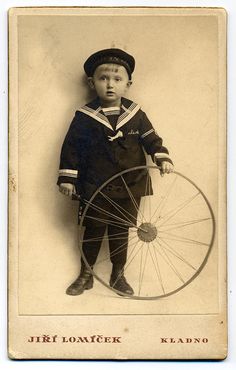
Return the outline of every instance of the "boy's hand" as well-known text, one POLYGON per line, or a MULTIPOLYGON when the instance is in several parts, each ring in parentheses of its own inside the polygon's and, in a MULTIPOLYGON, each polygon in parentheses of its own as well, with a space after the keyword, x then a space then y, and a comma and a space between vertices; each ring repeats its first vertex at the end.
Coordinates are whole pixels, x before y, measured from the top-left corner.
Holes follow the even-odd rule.
POLYGON ((161 164, 161 168, 160 173, 161 171, 161 176, 164 176, 165 173, 169 174, 170 173, 174 171, 174 166, 172 165, 173 164, 167 161, 163 161, 161 164))
POLYGON ((65 195, 70 196, 68 197, 72 197, 72 194, 75 194, 75 186, 73 184, 69 183, 61 183, 59 187, 59 191, 65 195))

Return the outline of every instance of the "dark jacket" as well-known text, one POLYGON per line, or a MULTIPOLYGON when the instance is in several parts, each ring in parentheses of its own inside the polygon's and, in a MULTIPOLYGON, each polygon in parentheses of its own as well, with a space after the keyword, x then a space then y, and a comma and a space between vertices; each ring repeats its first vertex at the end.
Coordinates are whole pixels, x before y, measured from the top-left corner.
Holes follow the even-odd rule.
MULTIPOLYGON (((123 170, 138 166, 146 165, 146 160, 144 150, 153 157, 155 153, 159 153, 157 163, 159 166, 163 160, 171 162, 167 149, 162 146, 162 140, 155 131, 152 125, 145 114, 136 103, 122 97, 122 103, 120 115, 117 122, 116 129, 113 129, 108 119, 103 113, 98 99, 94 100, 78 110, 75 115, 64 141, 61 152, 58 185, 63 182, 71 183, 75 185, 78 193, 87 200, 97 188, 112 176, 123 170)), ((145 186, 147 178, 147 170, 142 170, 129 173, 124 176, 126 182, 131 189, 133 194, 138 197, 145 194, 145 186)), ((114 186, 111 196, 121 198, 127 197, 127 191, 124 187, 122 192, 119 187, 124 186, 120 178, 113 182, 114 186), (116 193, 116 185, 118 190, 116 193)))

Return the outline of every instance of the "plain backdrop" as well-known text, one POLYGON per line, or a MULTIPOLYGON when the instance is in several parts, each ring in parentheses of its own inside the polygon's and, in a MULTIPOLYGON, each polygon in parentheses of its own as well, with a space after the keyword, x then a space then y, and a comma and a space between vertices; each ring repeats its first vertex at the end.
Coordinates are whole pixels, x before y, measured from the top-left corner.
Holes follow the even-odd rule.
MULTIPOLYGON (((4 204, 1 208, 1 220, 5 220, 1 224, 1 239, 3 248, 1 250, 1 263, 3 260, 2 279, 2 288, 1 303, 3 315, 1 315, 2 319, 1 356, 1 361, 6 369, 15 367, 24 369, 28 366, 41 369, 42 366, 49 369, 56 367, 68 367, 79 366, 74 362, 43 362, 34 362, 33 364, 29 362, 12 362, 6 359, 6 283, 6 226, 7 222, 6 213, 6 196, 7 192, 6 188, 7 166, 7 63, 7 57, 6 50, 7 42, 6 19, 6 9, 12 6, 25 6, 29 5, 33 6, 40 5, 67 5, 67 3, 61 1, 41 2, 28 1, 22 2, 6 1, 1 7, 2 31, 2 35, 4 35, 3 50, 1 54, 1 63, 4 69, 1 84, 1 98, 4 108, 1 112, 2 121, 1 130, 1 171, 4 175, 1 179, 1 204, 4 204)), ((233 141, 233 135, 235 138, 235 130, 233 126, 233 121, 235 117, 235 111, 232 102, 235 95, 235 76, 233 68, 235 64, 235 56, 232 51, 233 37, 234 32, 233 25, 235 22, 235 5, 233 1, 207 1, 191 2, 193 1, 183 2, 178 1, 172 2, 150 2, 150 4, 145 3, 145 5, 170 5, 173 6, 179 5, 183 6, 190 5, 194 6, 198 5, 209 6, 223 6, 228 8, 230 17, 229 20, 229 47, 229 120, 229 164, 230 162, 229 172, 230 177, 229 186, 229 265, 231 273, 229 280, 230 325, 231 329, 235 324, 235 320, 232 313, 234 304, 235 308, 235 296, 233 288, 233 278, 235 274, 232 267, 235 254, 233 247, 235 237, 233 229, 233 218, 235 210, 233 204, 236 198, 232 191, 235 187, 235 175, 233 172, 233 159, 235 152, 233 141)), ((160 363, 145 363, 145 365, 141 363, 133 363, 125 364, 128 367, 143 368, 143 365, 149 367, 174 368, 187 366, 189 368, 209 366, 209 363, 175 363, 164 362, 160 363)), ((219 363, 214 363, 213 366, 223 368, 233 368, 233 362, 235 365, 235 358, 233 354, 234 338, 232 334, 232 330, 230 330, 230 355, 227 361, 219 363)), ((83 363, 84 368, 100 367, 112 366, 108 363, 83 363)), ((114 368, 120 366, 124 367, 124 364, 113 363, 114 368)), ((91 5, 107 5, 106 3, 96 2, 91 5)), ((71 110, 67 112, 69 117, 74 107, 71 106, 71 110)), ((139 3, 132 3, 132 5, 144 5, 139 3)), ((124 1, 118 5, 127 5, 124 1)), ((114 5, 117 3, 113 2, 108 5, 114 5)), ((74 5, 71 1, 69 5, 74 5)), ((78 1, 75 5, 80 5, 78 1)))
MULTIPOLYGON (((56 184, 61 146, 76 109, 92 98, 84 77, 83 64, 87 57, 97 50, 112 47, 123 48, 136 57, 136 67, 133 76, 133 84, 129 91, 128 97, 141 105, 171 153, 176 169, 196 183, 205 194, 213 208, 217 220, 218 215, 219 165, 222 161, 222 149, 219 143, 219 112, 218 38, 217 17, 209 15, 127 15, 86 15, 65 13, 61 15, 22 15, 18 17, 18 47, 19 83, 18 91, 19 127, 18 136, 19 158, 19 313, 24 314, 116 313, 213 313, 218 311, 217 285, 218 281, 217 244, 217 235, 211 258, 198 279, 180 294, 167 300, 150 304, 123 301, 118 306, 116 300, 107 302, 104 294, 95 295, 96 289, 81 297, 79 308, 77 300, 70 301, 64 293, 66 287, 78 276, 79 264, 77 218, 77 205, 59 193, 56 184)), ((177 196, 172 202, 175 209, 181 202, 177 196)), ((104 274, 112 267, 108 264, 100 274, 104 274)), ((207 240, 201 235, 199 240, 207 240)))

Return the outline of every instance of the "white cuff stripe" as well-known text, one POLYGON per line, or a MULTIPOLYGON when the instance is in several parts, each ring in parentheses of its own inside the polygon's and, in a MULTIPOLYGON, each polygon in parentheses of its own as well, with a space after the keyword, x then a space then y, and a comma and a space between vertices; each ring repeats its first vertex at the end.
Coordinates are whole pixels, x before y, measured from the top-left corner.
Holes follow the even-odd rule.
POLYGON ((142 135, 141 134, 141 138, 144 138, 153 132, 154 132, 154 129, 151 129, 145 133, 142 135))
POLYGON ((65 176, 70 177, 77 178, 78 174, 78 171, 76 170, 65 169, 61 169, 60 171, 59 169, 59 176, 65 176))
POLYGON ((155 158, 159 159, 162 158, 170 158, 170 156, 166 153, 156 153, 154 154, 155 158))

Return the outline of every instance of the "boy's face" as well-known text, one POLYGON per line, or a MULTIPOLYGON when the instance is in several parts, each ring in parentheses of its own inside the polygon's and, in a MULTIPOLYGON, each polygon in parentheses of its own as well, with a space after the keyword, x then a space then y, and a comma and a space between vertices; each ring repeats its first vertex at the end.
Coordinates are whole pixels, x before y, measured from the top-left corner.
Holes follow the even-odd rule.
POLYGON ((103 64, 98 66, 95 71, 93 77, 88 79, 90 87, 96 90, 97 95, 100 99, 102 106, 106 107, 119 106, 121 101, 121 97, 124 95, 131 84, 128 74, 126 70, 123 66, 115 64, 103 64))

